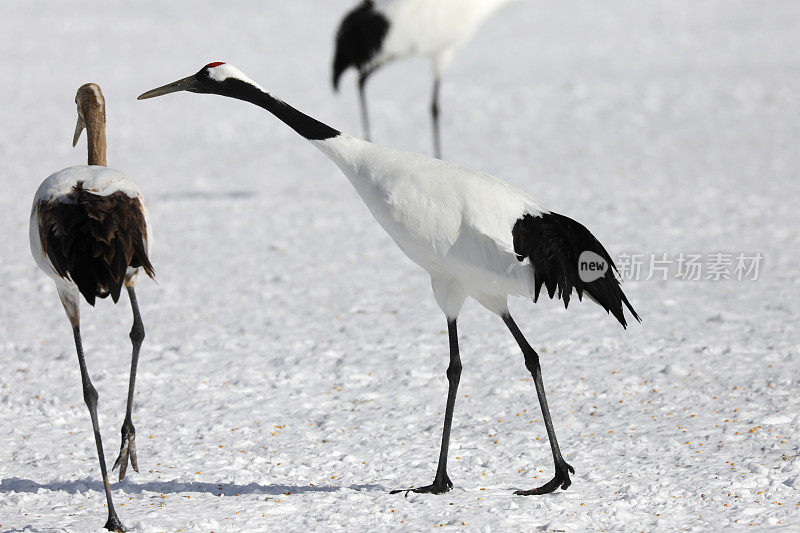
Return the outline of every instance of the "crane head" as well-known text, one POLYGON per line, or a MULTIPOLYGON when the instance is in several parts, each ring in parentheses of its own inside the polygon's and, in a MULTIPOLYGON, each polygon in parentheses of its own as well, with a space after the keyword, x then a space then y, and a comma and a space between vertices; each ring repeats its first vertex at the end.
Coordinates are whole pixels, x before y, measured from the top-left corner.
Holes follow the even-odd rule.
POLYGON ((77 108, 77 121, 73 138, 73 148, 77 144, 82 132, 89 121, 95 122, 98 121, 105 123, 105 101, 100 87, 94 83, 86 83, 79 88, 75 97, 75 101, 77 108))
POLYGON ((209 93, 225 95, 227 91, 237 80, 260 88, 255 82, 234 66, 223 62, 211 62, 204 66, 196 73, 190 76, 148 91, 140 95, 137 99, 142 100, 174 92, 183 91, 198 93, 209 93))

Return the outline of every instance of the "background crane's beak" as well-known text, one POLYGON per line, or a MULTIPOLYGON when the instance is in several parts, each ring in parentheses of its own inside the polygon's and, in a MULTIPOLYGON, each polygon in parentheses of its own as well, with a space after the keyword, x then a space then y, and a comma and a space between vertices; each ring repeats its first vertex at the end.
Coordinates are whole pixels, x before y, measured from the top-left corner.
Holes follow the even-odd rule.
POLYGON ((173 92, 184 91, 196 92, 198 85, 196 78, 194 76, 190 76, 162 86, 148 91, 140 95, 137 99, 141 100, 159 96, 173 92))
POLYGON ((73 142, 72 146, 75 147, 79 139, 84 128, 84 125, 79 115, 76 125, 73 138, 73 142))

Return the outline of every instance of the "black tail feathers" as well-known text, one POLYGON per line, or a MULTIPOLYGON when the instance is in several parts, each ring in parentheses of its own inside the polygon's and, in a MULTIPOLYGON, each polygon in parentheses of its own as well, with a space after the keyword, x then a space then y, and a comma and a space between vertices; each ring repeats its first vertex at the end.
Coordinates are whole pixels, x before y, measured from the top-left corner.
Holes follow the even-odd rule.
POLYGON ((624 328, 627 324, 623 309, 623 304, 637 321, 641 320, 622 290, 616 275, 618 271, 611 257, 599 241, 583 225, 568 217, 555 213, 546 213, 539 216, 528 214, 517 220, 512 231, 514 249, 520 261, 529 258, 534 272, 534 302, 538 299, 543 284, 550 298, 561 298, 567 308, 574 288, 580 301, 584 293, 614 316, 624 328), (585 259, 580 256, 587 252, 597 255, 605 264, 605 271, 600 275, 585 271, 583 277, 579 261, 585 259))
POLYGON ((146 247, 147 231, 141 203, 122 192, 101 196, 85 190, 81 181, 70 192, 70 203, 50 202, 39 206, 40 226, 40 237, 45 252, 59 275, 72 280, 90 305, 94 305, 96 298, 104 298, 110 295, 114 302, 118 301, 129 267, 135 268, 142 267, 150 278, 154 276, 154 270, 148 256, 146 247))
POLYGON ((341 23, 337 33, 332 73, 332 84, 334 89, 338 90, 339 78, 351 66, 362 72, 362 78, 370 63, 380 50, 381 46, 389 28, 389 22, 382 14, 374 10, 374 6, 372 0, 365 0, 345 16, 341 23))

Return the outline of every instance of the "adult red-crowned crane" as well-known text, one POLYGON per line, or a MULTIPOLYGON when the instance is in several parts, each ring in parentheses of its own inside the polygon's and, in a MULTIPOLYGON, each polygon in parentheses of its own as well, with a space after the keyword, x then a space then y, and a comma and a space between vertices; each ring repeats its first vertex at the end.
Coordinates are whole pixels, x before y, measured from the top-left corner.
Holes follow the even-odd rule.
POLYGON ((365 0, 344 16, 337 32, 332 71, 333 89, 338 90, 339 80, 344 71, 351 67, 358 71, 358 83, 364 139, 370 140, 370 130, 364 83, 376 69, 391 61, 417 55, 428 57, 432 60, 434 81, 430 108, 433 131, 434 152, 435 158, 441 158, 441 149, 439 119, 439 94, 441 77, 450 65, 456 50, 471 36, 481 23, 499 8, 512 0, 365 0))
POLYGON ((76 96, 78 118, 73 140, 75 147, 84 128, 87 133, 88 165, 66 168, 51 175, 42 182, 35 195, 30 222, 30 241, 32 254, 39 268, 54 279, 59 296, 72 327, 81 375, 84 399, 90 414, 108 507, 108 520, 104 527, 111 531, 124 531, 113 505, 97 414, 98 394, 89 377, 80 335, 79 304, 81 295, 93 307, 97 298, 111 297, 116 304, 124 284, 128 293, 133 313, 133 325, 130 332, 132 355, 126 414, 122 427, 122 445, 114 468, 120 467, 119 480, 124 478, 129 460, 134 470, 138 471, 132 411, 135 380, 139 353, 145 334, 134 289, 140 268, 152 279, 154 271, 148 255, 152 236, 144 201, 135 184, 123 174, 106 166, 105 101, 99 86, 90 82, 80 87, 76 96))
POLYGON ((507 303, 508 295, 538 298, 543 285, 551 298, 559 296, 567 307, 573 291, 598 303, 626 327, 623 304, 638 321, 639 317, 620 288, 610 254, 584 226, 565 216, 541 209, 528 194, 494 177, 466 169, 447 162, 378 145, 346 135, 306 115, 274 97, 232 65, 214 61, 195 74, 139 95, 141 100, 178 91, 216 94, 247 101, 264 108, 311 142, 342 170, 376 219, 407 256, 430 274, 434 297, 447 318, 451 359, 446 373, 449 383, 442 442, 436 476, 432 484, 411 490, 422 493, 444 493, 452 487, 446 467, 453 412, 461 371, 456 322, 467 295, 501 317, 524 353, 525 364, 533 377, 555 464, 555 477, 543 486, 516 494, 544 494, 570 485, 569 473, 574 472, 561 455, 547 404, 538 355, 528 343, 510 315, 507 303), (585 251, 608 268, 597 279, 582 278, 578 259, 585 251))

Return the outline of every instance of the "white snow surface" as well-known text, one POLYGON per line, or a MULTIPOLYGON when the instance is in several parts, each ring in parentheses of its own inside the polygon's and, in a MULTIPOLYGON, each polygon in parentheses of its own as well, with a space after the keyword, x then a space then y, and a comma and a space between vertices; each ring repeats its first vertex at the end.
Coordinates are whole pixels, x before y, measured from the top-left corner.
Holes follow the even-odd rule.
MULTIPOLYGON (((447 340, 445 320, 432 298, 428 276, 396 249, 336 167, 288 128, 251 104, 185 92, 137 103, 139 93, 192 73, 210 61, 232 61, 277 96, 339 129, 359 133, 354 75, 348 73, 338 96, 329 89, 334 28, 353 2, 342 0, 133 2, 5 0, 0 21, 0 100, 4 105, 0 139, 0 180, 0 531, 101 531, 107 512, 70 329, 54 287, 29 256, 27 229, 31 200, 40 181, 55 170, 86 162, 85 144, 73 150, 74 92, 84 82, 98 82, 107 98, 109 163, 136 181, 150 207, 158 285, 142 278, 136 288, 147 332, 139 368, 134 414, 140 469, 112 487, 119 517, 131 531, 412 530, 523 531, 799 530, 800 526, 800 355, 798 348, 798 275, 800 168, 800 3, 705 0, 517 2, 496 13, 457 56, 442 86, 443 152, 449 160, 505 179, 551 209, 582 221, 614 255, 623 253, 762 252, 765 257, 758 281, 629 281, 623 289, 644 320, 625 331, 592 303, 511 300, 511 312, 541 357, 550 406, 565 459, 577 469, 570 489, 541 497, 514 497, 512 489, 535 487, 551 478, 552 460, 532 383, 514 340, 497 318, 470 301, 459 321, 463 365, 448 466, 455 488, 446 495, 389 495, 388 490, 431 483, 438 453, 446 392, 447 340)), ((89 371, 100 394, 99 415, 109 465, 118 451, 128 377, 131 313, 124 296, 116 307, 107 300, 83 308, 82 327, 89 371)), ((428 62, 418 59, 391 65, 372 77, 368 89, 376 141, 430 154, 428 62)))

